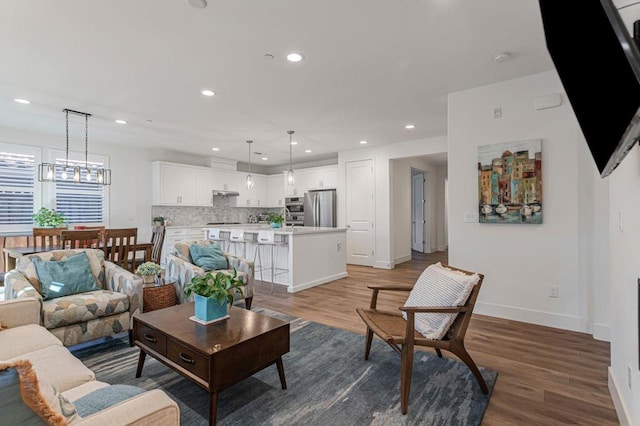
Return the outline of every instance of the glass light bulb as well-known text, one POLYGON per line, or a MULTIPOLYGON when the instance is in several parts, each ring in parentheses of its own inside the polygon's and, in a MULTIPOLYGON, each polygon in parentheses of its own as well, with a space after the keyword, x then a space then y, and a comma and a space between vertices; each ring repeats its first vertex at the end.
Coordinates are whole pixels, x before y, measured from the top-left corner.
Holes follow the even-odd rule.
POLYGON ((86 169, 86 181, 89 182, 92 180, 91 172, 90 169, 86 169))
POLYGON ((68 176, 66 168, 64 168, 61 174, 61 178, 63 179, 67 179, 68 176))
POLYGON ((78 183, 80 182, 80 169, 79 167, 75 167, 74 170, 73 178, 73 182, 78 183))
POLYGON ((98 170, 97 173, 97 182, 99 183, 103 183, 104 181, 104 172, 102 170, 98 170))
POLYGON ((287 182, 289 186, 294 185, 295 181, 294 174, 293 170, 289 170, 287 173, 287 182))
POLYGON ((48 166, 47 171, 47 180, 52 180, 53 178, 53 168, 52 166, 48 166))
POLYGON ((245 181, 246 186, 248 189, 252 189, 254 186, 254 180, 250 173, 248 174, 246 178, 246 183, 245 181))

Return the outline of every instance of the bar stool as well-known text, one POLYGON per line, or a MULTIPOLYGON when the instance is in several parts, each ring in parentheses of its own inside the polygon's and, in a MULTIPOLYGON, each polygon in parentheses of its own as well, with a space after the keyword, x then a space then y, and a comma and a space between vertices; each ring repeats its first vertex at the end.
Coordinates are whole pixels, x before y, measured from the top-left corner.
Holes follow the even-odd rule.
POLYGON ((258 258, 261 281, 264 281, 263 276, 263 271, 267 269, 271 269, 271 292, 273 292, 275 277, 286 272, 289 270, 282 268, 277 268, 276 262, 277 260, 277 247, 286 244, 286 242, 280 241, 275 241, 275 233, 271 230, 262 230, 258 232, 257 242, 258 246, 254 255, 254 264, 257 265, 256 261, 256 257, 258 258), (264 267, 261 256, 261 247, 270 247, 270 263, 269 268, 264 267), (278 270, 285 271, 285 272, 278 272, 278 270))
POLYGON ((205 228, 205 239, 216 242, 220 243, 221 248, 224 252, 229 250, 229 242, 230 242, 229 238, 224 238, 220 236, 221 229, 217 228, 205 228), (224 246, 226 242, 226 247, 224 246))
POLYGON ((238 229, 230 229, 229 246, 229 253, 233 247, 234 251, 233 255, 239 256, 237 248, 238 245, 242 245, 242 253, 241 257, 246 257, 246 243, 244 237, 244 230, 238 229))

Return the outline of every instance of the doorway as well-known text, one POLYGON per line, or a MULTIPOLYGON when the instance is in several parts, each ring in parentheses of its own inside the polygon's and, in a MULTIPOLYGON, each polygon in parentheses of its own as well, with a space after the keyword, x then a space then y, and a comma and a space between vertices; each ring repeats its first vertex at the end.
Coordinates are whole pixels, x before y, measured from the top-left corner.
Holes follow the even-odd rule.
POLYGON ((427 214, 428 210, 426 203, 428 198, 426 193, 427 183, 427 175, 425 172, 418 170, 412 168, 411 185, 411 207, 412 239, 412 250, 422 253, 430 251, 425 246, 426 242, 429 241, 428 230, 427 224, 428 220, 427 214))

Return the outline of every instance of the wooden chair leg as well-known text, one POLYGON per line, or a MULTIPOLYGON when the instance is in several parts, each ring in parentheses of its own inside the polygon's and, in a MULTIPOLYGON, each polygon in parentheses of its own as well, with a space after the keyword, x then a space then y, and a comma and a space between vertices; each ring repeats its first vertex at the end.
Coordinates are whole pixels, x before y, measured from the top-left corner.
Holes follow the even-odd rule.
POLYGON ((365 349, 365 355, 363 359, 368 360, 370 352, 373 337, 373 333, 371 329, 368 327, 367 328, 366 342, 365 349))
POLYGON ((403 415, 407 413, 410 391, 412 374, 413 356, 413 344, 405 344, 402 346, 401 363, 401 411, 403 415))
POLYGON ((454 348, 450 351, 460 358, 468 367, 474 375, 477 380, 479 385, 481 389, 484 394, 488 394, 488 388, 484 379, 476 364, 463 346, 454 348))
POLYGON ((435 350, 439 358, 442 358, 442 353, 440 349, 436 348, 435 349, 435 350))

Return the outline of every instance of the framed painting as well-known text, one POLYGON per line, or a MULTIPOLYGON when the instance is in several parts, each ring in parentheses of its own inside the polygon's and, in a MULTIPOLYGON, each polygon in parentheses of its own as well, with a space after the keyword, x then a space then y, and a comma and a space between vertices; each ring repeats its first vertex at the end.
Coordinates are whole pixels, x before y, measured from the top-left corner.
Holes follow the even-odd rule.
POLYGON ((478 187, 479 223, 520 224, 541 224, 543 219, 543 200, 541 139, 534 139, 478 146, 478 187))

